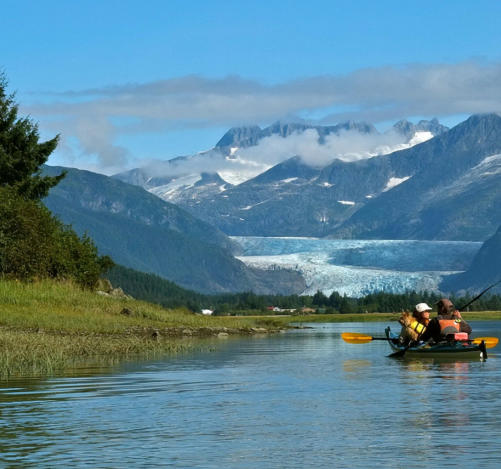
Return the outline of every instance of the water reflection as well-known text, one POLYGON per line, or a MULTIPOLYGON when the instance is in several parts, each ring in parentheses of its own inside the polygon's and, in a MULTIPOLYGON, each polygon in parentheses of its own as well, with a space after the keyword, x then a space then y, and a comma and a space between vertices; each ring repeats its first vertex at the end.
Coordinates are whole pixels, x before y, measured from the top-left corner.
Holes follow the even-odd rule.
POLYGON ((357 374, 363 369, 371 366, 371 362, 369 360, 357 359, 349 359, 343 361, 343 370, 347 373, 352 373, 357 374))

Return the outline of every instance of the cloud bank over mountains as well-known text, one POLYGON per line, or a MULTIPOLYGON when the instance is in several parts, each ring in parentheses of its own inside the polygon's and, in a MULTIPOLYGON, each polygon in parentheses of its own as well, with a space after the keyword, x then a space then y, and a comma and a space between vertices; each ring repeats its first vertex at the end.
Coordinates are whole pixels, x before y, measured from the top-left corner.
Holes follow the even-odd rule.
MULTIPOLYGON (((24 103, 23 109, 39 120, 42 130, 62 133, 64 157, 77 161, 82 166, 82 159, 95 158, 97 166, 105 172, 111 172, 123 167, 144 155, 135 155, 123 145, 117 143, 120 137, 151 133, 167 133, 181 129, 199 129, 225 126, 229 127, 259 123, 265 124, 292 116, 302 118, 324 115, 317 123, 328 124, 351 120, 379 123, 414 116, 439 117, 501 111, 501 63, 472 61, 453 64, 414 64, 399 66, 361 69, 345 75, 309 77, 282 83, 266 84, 236 76, 220 78, 206 78, 199 76, 187 76, 140 84, 126 84, 93 89, 68 91, 59 93, 44 93, 39 102, 24 103)), ((322 148, 324 153, 343 152, 342 148, 359 145, 356 141, 337 139, 322 148)), ((316 138, 312 134, 298 142, 290 142, 290 146, 309 147, 316 138)), ((302 156, 322 159, 323 152, 313 154, 307 148, 302 156)), ((278 142, 262 142, 270 148, 278 142)), ((277 161, 266 161, 270 166, 277 161)), ((267 155, 274 152, 262 152, 267 155)))
POLYGON ((323 143, 319 142, 318 132, 314 129, 309 129, 301 133, 295 133, 285 138, 275 135, 264 138, 255 146, 238 150, 238 155, 245 160, 260 162, 273 166, 293 156, 299 156, 307 164, 314 167, 322 167, 328 164, 335 158, 345 161, 353 161, 391 152, 409 147, 433 137, 431 133, 423 132, 420 139, 407 144, 405 136, 393 130, 381 134, 377 133, 362 133, 356 130, 344 130, 339 133, 325 136, 323 143))
POLYGON ((354 161, 405 149, 434 137, 431 132, 418 132, 410 140, 402 133, 393 128, 384 133, 363 133, 357 130, 342 130, 337 134, 325 135, 320 142, 319 132, 313 127, 300 132, 295 132, 285 137, 275 134, 260 139, 256 145, 241 148, 232 147, 230 156, 216 148, 210 151, 168 161, 150 161, 144 164, 143 169, 148 176, 156 178, 166 176, 173 177, 205 173, 217 173, 226 181, 232 184, 239 184, 260 174, 272 167, 290 158, 299 156, 308 166, 322 168, 336 159, 344 161, 354 161))

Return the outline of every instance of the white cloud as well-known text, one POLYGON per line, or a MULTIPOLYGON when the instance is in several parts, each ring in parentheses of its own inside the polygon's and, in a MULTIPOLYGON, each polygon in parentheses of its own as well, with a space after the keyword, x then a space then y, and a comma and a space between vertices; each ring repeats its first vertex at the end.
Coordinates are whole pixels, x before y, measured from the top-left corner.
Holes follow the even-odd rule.
POLYGON ((344 161, 353 161, 387 153, 409 147, 404 136, 392 131, 381 134, 366 134, 353 130, 342 131, 338 134, 327 135, 320 145, 318 132, 314 129, 309 129, 302 133, 295 133, 285 138, 275 135, 264 138, 255 146, 239 150, 237 154, 247 161, 259 162, 272 166, 294 156, 299 156, 308 165, 316 167, 323 167, 337 158, 344 161))
MULTIPOLYGON (((452 64, 416 64, 400 67, 385 67, 359 70, 346 75, 313 77, 272 85, 268 85, 234 76, 218 79, 190 76, 141 84, 119 85, 87 90, 45 94, 38 103, 34 101, 23 107, 43 125, 48 120, 54 128, 58 120, 62 127, 58 129, 68 141, 75 138, 79 141, 81 154, 86 157, 92 154, 103 168, 123 165, 130 157, 129 152, 115 143, 118 136, 149 132, 165 132, 170 129, 227 126, 271 122, 286 116, 307 114, 311 112, 328 114, 323 122, 332 123, 348 120, 367 121, 374 123, 414 116, 447 116, 485 112, 499 112, 501 108, 501 63, 473 62, 452 64)), ((338 139, 333 148, 325 147, 323 152, 336 151, 347 154, 343 141, 338 139)), ((303 146, 312 146, 314 139, 313 135, 309 141, 295 142, 305 155, 312 153, 303 146)), ((270 148, 275 142, 268 142, 270 148)))
MULTIPOLYGON (((223 179, 232 184, 239 184, 294 156, 300 156, 305 163, 314 167, 323 167, 337 158, 346 161, 351 161, 369 158, 378 154, 383 154, 409 147, 411 143, 406 143, 403 135, 392 131, 381 134, 364 134, 355 130, 343 131, 338 134, 326 135, 323 145, 319 143, 319 136, 316 129, 308 129, 301 133, 294 133, 284 138, 278 135, 274 135, 263 138, 254 146, 236 149, 229 158, 215 150, 199 154, 186 159, 151 162, 146 167, 148 174, 154 176, 165 175, 174 176, 192 173, 198 174, 203 171, 210 172, 218 172, 223 179)), ((413 143, 418 143, 424 138, 417 138, 413 143)))

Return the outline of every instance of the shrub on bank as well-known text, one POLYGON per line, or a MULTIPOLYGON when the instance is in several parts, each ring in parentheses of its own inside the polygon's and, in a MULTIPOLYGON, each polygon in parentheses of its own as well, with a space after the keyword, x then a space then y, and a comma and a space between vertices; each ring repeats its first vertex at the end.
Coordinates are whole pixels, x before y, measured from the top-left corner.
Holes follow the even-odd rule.
POLYGON ((70 227, 63 224, 55 217, 39 202, 21 197, 11 187, 0 187, 0 275, 25 280, 40 278, 71 279, 83 288, 94 288, 101 274, 110 268, 113 264, 108 256, 100 257, 95 246, 90 238, 84 236, 80 238, 70 227))

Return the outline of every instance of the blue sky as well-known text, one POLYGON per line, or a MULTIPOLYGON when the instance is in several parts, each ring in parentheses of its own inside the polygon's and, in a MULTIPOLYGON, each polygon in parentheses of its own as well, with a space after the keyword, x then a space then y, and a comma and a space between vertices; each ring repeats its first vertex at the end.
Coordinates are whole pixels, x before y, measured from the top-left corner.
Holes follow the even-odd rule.
POLYGON ((62 142, 49 163, 93 169, 108 173, 136 165, 144 158, 166 159, 211 148, 229 127, 249 124, 268 125, 278 119, 306 118, 329 124, 348 119, 368 121, 382 127, 400 119, 437 118, 449 126, 476 112, 501 111, 501 4, 498 0, 422 2, 384 1, 184 1, 18 1, 3 0, 0 21, 1 56, 0 65, 9 80, 9 91, 15 91, 22 111, 38 122, 44 139, 61 132, 62 142))

